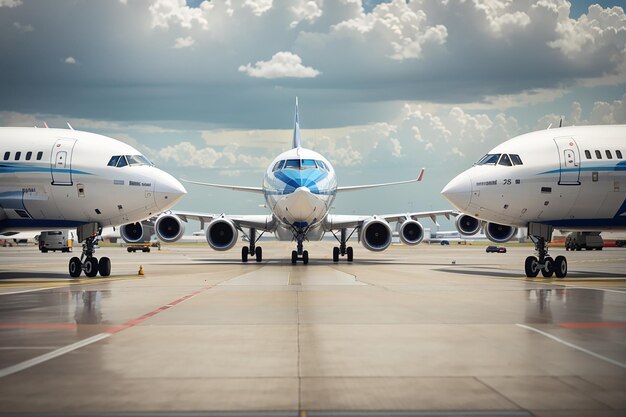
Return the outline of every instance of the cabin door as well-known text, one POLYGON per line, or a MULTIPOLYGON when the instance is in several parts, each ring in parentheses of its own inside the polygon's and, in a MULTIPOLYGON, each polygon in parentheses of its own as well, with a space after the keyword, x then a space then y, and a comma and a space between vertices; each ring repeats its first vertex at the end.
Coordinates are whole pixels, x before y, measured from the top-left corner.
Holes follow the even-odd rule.
POLYGON ((72 139, 57 139, 53 147, 51 158, 51 167, 52 185, 72 185, 72 172, 71 168, 72 154, 76 140, 72 139))
POLYGON ((570 137, 560 137, 554 139, 559 153, 560 171, 559 185, 580 185, 580 154, 578 146, 574 139, 570 137))

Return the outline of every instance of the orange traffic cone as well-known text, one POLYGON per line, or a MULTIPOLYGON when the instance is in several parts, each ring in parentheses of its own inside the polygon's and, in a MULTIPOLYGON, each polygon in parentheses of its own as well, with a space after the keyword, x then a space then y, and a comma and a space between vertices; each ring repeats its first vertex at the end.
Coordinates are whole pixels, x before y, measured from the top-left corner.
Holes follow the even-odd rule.
POLYGON ((142 265, 141 264, 138 272, 139 277, 140 276, 143 276, 144 274, 144 270, 142 265))

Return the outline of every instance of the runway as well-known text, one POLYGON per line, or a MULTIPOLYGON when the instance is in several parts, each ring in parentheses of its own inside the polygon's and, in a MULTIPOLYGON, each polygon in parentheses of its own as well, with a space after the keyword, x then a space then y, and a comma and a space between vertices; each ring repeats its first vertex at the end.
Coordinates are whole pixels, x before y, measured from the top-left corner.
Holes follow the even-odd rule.
POLYGON ((531 247, 510 247, 507 254, 486 254, 483 246, 396 246, 377 254, 355 245, 355 263, 331 261, 332 243, 309 243, 310 265, 290 265, 291 243, 263 242, 264 261, 241 264, 238 250, 220 253, 201 246, 169 246, 158 252, 129 254, 123 248, 101 248, 96 256, 109 256, 113 261, 112 277, 74 280, 67 278, 68 254, 39 254, 35 247, 0 248, 0 414, 66 415, 72 413, 93 415, 135 413, 179 415, 282 415, 523 416, 624 416, 626 412, 626 249, 570 253, 556 248, 551 253, 567 255, 570 271, 567 279, 525 279, 522 260, 533 251, 531 247), (136 275, 141 264, 146 275, 136 275))

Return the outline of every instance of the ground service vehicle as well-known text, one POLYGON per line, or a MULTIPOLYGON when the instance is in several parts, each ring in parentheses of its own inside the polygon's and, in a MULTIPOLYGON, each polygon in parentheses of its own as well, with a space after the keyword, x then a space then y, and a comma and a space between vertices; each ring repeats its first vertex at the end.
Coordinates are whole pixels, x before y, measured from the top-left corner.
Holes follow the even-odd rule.
POLYGON ((69 252, 72 250, 73 238, 73 232, 71 235, 66 229, 61 231, 43 231, 39 236, 38 241, 39 249, 42 253, 46 253, 49 251, 54 251, 69 252))

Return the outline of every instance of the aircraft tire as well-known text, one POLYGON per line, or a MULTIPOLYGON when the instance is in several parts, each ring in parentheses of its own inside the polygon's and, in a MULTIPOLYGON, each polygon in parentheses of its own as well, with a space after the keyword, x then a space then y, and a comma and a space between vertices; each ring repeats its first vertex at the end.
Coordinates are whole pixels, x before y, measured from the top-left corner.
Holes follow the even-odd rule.
POLYGON ((566 258, 563 256, 557 256, 554 262, 554 271, 557 278, 564 278, 567 274, 568 269, 567 262, 566 258))
POLYGON ((545 265, 541 270, 541 273, 543 277, 547 278, 551 277, 554 273, 554 260, 550 257, 546 257, 544 261, 545 265))
POLYGON ((294 266, 297 262, 298 256, 297 251, 293 250, 291 256, 291 261, 294 266))
POLYGON ((309 256, 308 251, 304 250, 302 256, 303 264, 307 265, 309 261, 309 256))
POLYGON ((525 263, 525 272, 527 277, 532 278, 536 277, 539 273, 538 262, 537 258, 533 256, 530 256, 526 258, 525 263))
POLYGON ((258 263, 262 262, 262 248, 260 247, 256 247, 255 252, 256 262, 258 263))
POLYGON ((111 271, 111 263, 110 258, 106 257, 101 257, 98 263, 98 271, 101 277, 107 277, 110 275, 111 271))
POLYGON ((242 248, 241 255, 241 259, 243 263, 246 263, 248 261, 249 249, 247 246, 243 246, 242 248))
POLYGON ((333 247, 333 262, 337 263, 339 260, 339 252, 340 252, 338 247, 333 247))
POLYGON ((75 278, 79 277, 82 271, 82 265, 80 259, 77 257, 72 257, 69 262, 69 272, 71 277, 75 278))
POLYGON ((85 271, 85 275, 88 277, 94 277, 97 275, 98 271, 98 259, 94 257, 89 257, 91 258, 87 258, 84 264, 85 271))
POLYGON ((348 262, 352 262, 353 260, 353 248, 351 247, 347 247, 347 260, 348 262))

